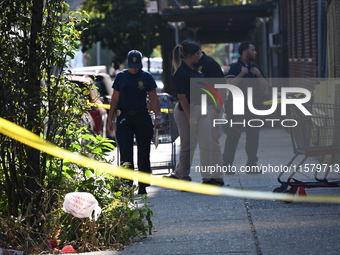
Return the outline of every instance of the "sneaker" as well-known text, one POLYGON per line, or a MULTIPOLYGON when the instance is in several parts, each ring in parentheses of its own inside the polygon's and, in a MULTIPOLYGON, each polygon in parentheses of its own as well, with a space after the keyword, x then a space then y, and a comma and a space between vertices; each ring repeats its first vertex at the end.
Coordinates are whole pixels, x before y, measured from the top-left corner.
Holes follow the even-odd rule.
POLYGON ((162 177, 165 178, 169 178, 176 179, 180 179, 178 177, 173 174, 169 174, 171 175, 166 175, 162 177))
POLYGON ((140 195, 147 194, 146 187, 144 186, 139 186, 138 190, 138 194, 140 195))
POLYGON ((184 177, 181 179, 174 175, 175 174, 169 174, 171 175, 166 175, 162 177, 165 178, 169 178, 182 180, 187 181, 191 181, 191 177, 190 176, 184 177))
POLYGON ((224 184, 224 182, 218 181, 214 179, 210 179, 209 181, 204 181, 201 183, 205 184, 209 184, 219 186, 223 186, 224 184))

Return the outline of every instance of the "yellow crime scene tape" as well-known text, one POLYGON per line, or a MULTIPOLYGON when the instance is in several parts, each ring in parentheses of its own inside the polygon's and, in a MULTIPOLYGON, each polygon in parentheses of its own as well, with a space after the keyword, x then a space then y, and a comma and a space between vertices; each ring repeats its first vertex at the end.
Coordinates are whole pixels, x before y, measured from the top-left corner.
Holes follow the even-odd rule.
MULTIPOLYGON (((87 103, 91 106, 96 107, 101 107, 109 110, 110 109, 110 105, 108 104, 103 104, 91 103, 87 103)), ((173 109, 163 108, 161 108, 160 111, 164 113, 169 113, 173 112, 173 109)))
POLYGON ((96 107, 101 107, 109 110, 110 109, 110 105, 108 104, 103 104, 91 103, 87 103, 91 106, 96 107))
MULTIPOLYGON (((267 105, 268 107, 268 105, 272 105, 272 100, 267 100, 269 101, 265 101, 264 100, 263 105, 267 105)), ((280 103, 281 103, 281 98, 278 98, 277 102, 280 103)))
POLYGON ((330 203, 340 203, 340 196, 295 196, 291 194, 287 194, 250 190, 243 190, 234 188, 220 187, 212 185, 185 181, 168 178, 161 178, 145 173, 119 167, 112 166, 111 164, 100 162, 76 153, 70 152, 55 145, 43 139, 31 132, 5 119, 0 118, 0 133, 36 149, 44 152, 59 158, 66 159, 76 164, 80 165, 106 173, 127 179, 133 180, 137 178, 139 181, 158 186, 185 191, 211 195, 219 195, 241 198, 290 201, 330 203))
MULTIPOLYGON (((264 100, 263 105, 268 105, 266 106, 271 105, 272 105, 272 100, 267 100, 269 101, 265 101, 264 100)), ((293 97, 297 98, 303 95, 304 94, 299 93, 298 94, 290 95, 293 97)), ((277 101, 280 105, 281 102, 281 98, 278 98, 277 101)), ((315 91, 310 91, 313 96, 314 92, 315 91)))

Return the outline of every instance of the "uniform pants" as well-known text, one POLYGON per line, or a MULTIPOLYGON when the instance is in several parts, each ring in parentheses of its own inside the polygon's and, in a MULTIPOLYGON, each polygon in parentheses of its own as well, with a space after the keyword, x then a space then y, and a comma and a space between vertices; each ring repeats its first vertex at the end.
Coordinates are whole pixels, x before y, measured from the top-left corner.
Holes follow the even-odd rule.
POLYGON ((211 174, 205 170, 212 164, 211 157, 211 125, 209 115, 200 116, 200 107, 194 108, 196 109, 191 109, 191 117, 195 117, 197 120, 197 124, 195 128, 190 128, 189 121, 184 111, 179 110, 177 104, 174 110, 174 116, 176 123, 178 127, 181 145, 180 150, 179 158, 176 166, 174 172, 175 176, 180 179, 187 180, 191 180, 190 174, 191 166, 195 150, 198 143, 200 151, 200 164, 199 168, 203 181, 207 181, 211 179, 211 174))
POLYGON ((228 127, 226 140, 223 155, 223 165, 226 166, 232 165, 234 160, 235 156, 236 149, 240 138, 243 131, 245 128, 246 137, 246 141, 245 150, 248 158, 246 163, 249 165, 256 165, 258 160, 257 154, 259 143, 260 127, 248 127, 250 126, 243 127, 239 127, 236 126, 232 127, 228 127))
POLYGON ((147 111, 136 115, 123 114, 117 117, 117 121, 116 136, 117 140, 120 150, 120 165, 123 166, 125 165, 129 168, 134 169, 134 138, 136 139, 137 149, 137 158, 138 170, 149 173, 151 172, 150 159, 150 154, 151 142, 153 135, 153 126, 151 118, 147 111))
MULTIPOLYGON (((221 119, 222 117, 222 112, 218 113, 217 114, 213 108, 214 107, 209 107, 209 111, 211 119, 211 144, 212 162, 212 166, 222 166, 222 150, 220 142, 220 138, 222 134, 222 130, 221 125, 216 125, 214 128, 213 123, 213 119, 221 119)), ((223 182, 223 172, 219 169, 221 168, 216 168, 216 171, 211 174, 211 178, 212 178, 218 181, 223 182)))

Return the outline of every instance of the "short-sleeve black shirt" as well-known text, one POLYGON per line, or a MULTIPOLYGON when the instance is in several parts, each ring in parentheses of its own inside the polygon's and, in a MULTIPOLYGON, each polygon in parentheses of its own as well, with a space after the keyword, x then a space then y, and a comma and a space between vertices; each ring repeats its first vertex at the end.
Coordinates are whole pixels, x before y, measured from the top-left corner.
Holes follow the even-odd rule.
POLYGON ((177 94, 185 94, 187 99, 189 103, 193 103, 195 102, 191 102, 190 95, 190 78, 202 78, 203 76, 196 68, 192 69, 186 64, 182 60, 181 64, 177 70, 174 75, 174 79, 173 80, 175 85, 175 89, 177 94))
POLYGON ((146 99, 147 93, 157 88, 156 83, 151 74, 145 71, 141 70, 138 73, 134 74, 129 73, 127 69, 126 69, 118 73, 113 83, 113 89, 120 92, 120 96, 118 106, 120 109, 129 110, 138 110, 143 109, 147 107, 146 99))
POLYGON ((221 68, 221 67, 214 59, 202 52, 203 54, 199 61, 200 62, 196 65, 195 65, 200 72, 202 72, 203 76, 206 78, 224 78, 224 74, 221 68))
MULTIPOLYGON (((257 76, 249 72, 249 73, 244 76, 242 80, 238 85, 238 86, 242 91, 245 97, 247 98, 247 88, 252 86, 253 90, 253 102, 255 107, 258 104, 262 104, 264 94, 260 89, 260 84, 257 76)), ((239 58, 237 62, 231 64, 228 72, 226 76, 231 78, 236 76, 241 72, 241 68, 244 66, 248 68, 250 70, 251 67, 255 67, 258 68, 264 78, 265 76, 263 72, 259 66, 254 63, 250 63, 249 65, 245 65, 239 58)), ((232 111, 232 95, 228 96, 227 104, 229 111, 232 111)), ((247 100, 245 100, 245 105, 246 115, 248 111, 248 115, 249 114, 247 106, 247 100)))
MULTIPOLYGON (((252 86, 253 90, 253 97, 255 98, 259 98, 261 97, 261 93, 259 88, 260 84, 257 76, 249 72, 249 73, 244 76, 245 79, 242 80, 238 86, 243 92, 245 96, 246 94, 247 96, 247 88, 252 86)), ((265 76, 262 70, 259 66, 254 63, 250 63, 249 65, 245 65, 239 58, 237 62, 230 65, 230 68, 227 74, 227 77, 234 77, 236 76, 241 72, 241 68, 244 66, 248 68, 250 71, 250 68, 254 67, 258 68, 264 78, 265 76)))

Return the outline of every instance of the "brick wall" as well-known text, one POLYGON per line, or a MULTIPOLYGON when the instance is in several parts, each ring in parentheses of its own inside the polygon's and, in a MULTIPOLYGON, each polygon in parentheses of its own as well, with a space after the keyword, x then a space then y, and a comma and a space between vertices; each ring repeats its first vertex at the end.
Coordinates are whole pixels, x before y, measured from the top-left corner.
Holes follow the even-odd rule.
POLYGON ((280 43, 281 47, 279 48, 278 53, 279 77, 288 77, 288 44, 288 21, 287 17, 288 11, 288 6, 287 1, 279 1, 279 22, 280 26, 279 29, 280 39, 280 43))
MULTIPOLYGON (((280 16, 280 31, 282 42, 282 47, 279 61, 282 68, 280 75, 281 77, 300 78, 309 78, 318 77, 318 37, 317 12, 318 0, 279 0, 280 16)), ((309 88, 311 84, 299 84, 301 86, 309 88)))
MULTIPOLYGON (((339 59, 340 51, 340 33, 339 29, 340 21, 340 2, 332 0, 330 3, 328 10, 328 18, 327 16, 328 24, 328 31, 329 29, 328 38, 328 50, 329 70, 328 74, 330 78, 335 78, 340 79, 340 57, 339 59)), ((335 103, 340 105, 340 85, 338 82, 335 88, 335 103)))

